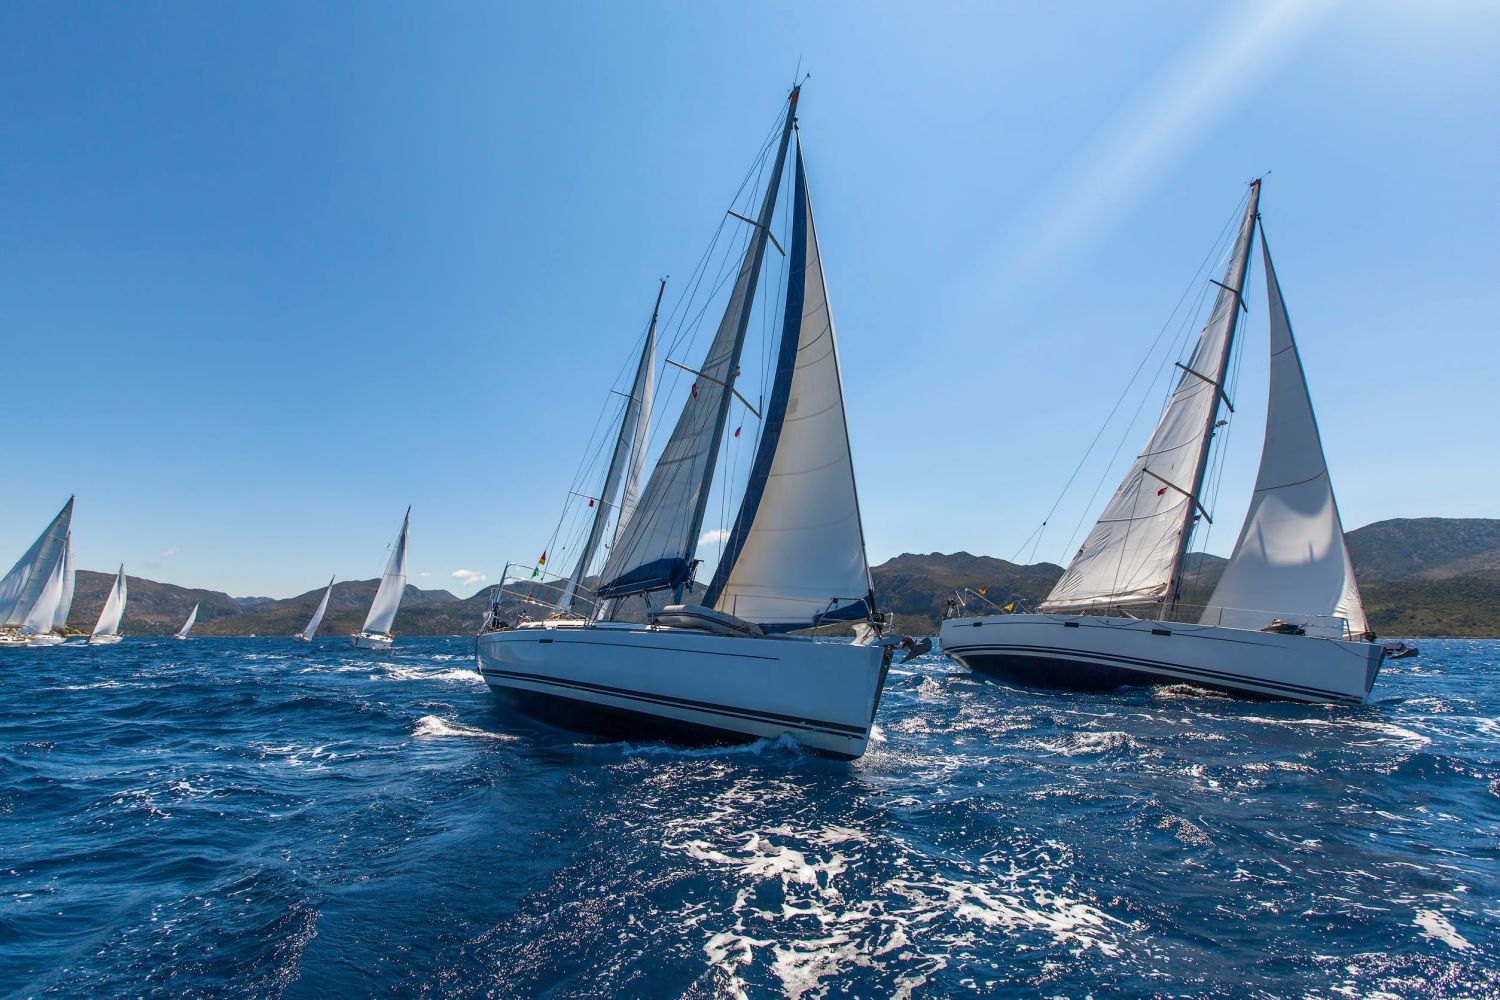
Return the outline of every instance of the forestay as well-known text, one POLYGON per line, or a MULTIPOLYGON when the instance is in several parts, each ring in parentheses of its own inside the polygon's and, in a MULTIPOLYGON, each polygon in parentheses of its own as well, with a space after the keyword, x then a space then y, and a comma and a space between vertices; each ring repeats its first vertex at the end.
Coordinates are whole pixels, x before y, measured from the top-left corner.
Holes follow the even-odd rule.
POLYGON ((64 544, 69 532, 75 498, 70 497, 64 507, 0 582, 0 627, 18 626, 26 621, 62 557, 64 544))
POLYGON ((785 313, 774 381, 747 490, 705 601, 717 609, 771 630, 805 628, 821 620, 854 620, 869 617, 871 588, 847 429, 836 343, 799 141, 796 158, 794 204, 785 313))
POLYGON ((1203 618, 1204 623, 1247 628, 1262 628, 1274 616, 1300 615, 1344 619, 1352 636, 1366 632, 1367 625, 1340 518, 1301 361, 1262 227, 1261 238, 1268 296, 1271 363, 1265 439, 1254 495, 1237 543, 1203 618))
POLYGON ((375 597, 363 627, 365 633, 389 634, 406 586, 406 557, 410 511, 409 507, 394 545, 375 597))
POLYGON ((1259 186, 1253 190, 1209 319, 1156 428, 1061 579, 1038 609, 1043 612, 1077 611, 1097 607, 1159 603, 1167 599, 1192 520, 1199 510, 1201 481, 1239 313, 1252 238, 1259 186))
POLYGON ((651 590, 680 588, 689 580, 702 521, 761 268, 795 116, 797 90, 792 91, 779 145, 760 211, 720 325, 694 378, 689 398, 645 488, 642 498, 608 557, 601 575, 600 597, 619 597, 651 590))

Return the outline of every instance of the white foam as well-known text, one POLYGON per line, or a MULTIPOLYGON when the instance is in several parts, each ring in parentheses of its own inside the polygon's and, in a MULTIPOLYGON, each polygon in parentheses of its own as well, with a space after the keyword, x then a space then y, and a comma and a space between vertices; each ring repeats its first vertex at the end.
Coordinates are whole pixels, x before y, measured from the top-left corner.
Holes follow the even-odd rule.
POLYGON ((436 738, 459 737, 491 739, 505 741, 511 741, 517 738, 513 735, 486 731, 478 728, 446 720, 434 715, 427 715, 419 718, 413 731, 414 738, 436 738))
POLYGON ((1440 941, 1455 950, 1466 950, 1472 948, 1472 944, 1458 933, 1450 921, 1438 911, 1418 909, 1412 923, 1421 929, 1425 937, 1440 941))

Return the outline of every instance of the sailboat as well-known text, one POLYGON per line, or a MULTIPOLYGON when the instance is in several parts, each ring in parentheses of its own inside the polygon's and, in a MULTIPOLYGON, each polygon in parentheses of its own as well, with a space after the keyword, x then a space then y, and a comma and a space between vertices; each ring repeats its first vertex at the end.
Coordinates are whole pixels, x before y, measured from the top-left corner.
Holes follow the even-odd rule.
POLYGON ((71 548, 71 532, 64 537, 63 554, 52 577, 48 579, 40 597, 20 629, 20 633, 27 636, 27 646, 34 647, 60 645, 67 640, 58 630, 64 627, 71 605, 75 581, 71 548))
POLYGON ((400 605, 406 584, 406 558, 410 513, 409 507, 393 547, 378 589, 361 631, 351 636, 352 645, 356 648, 379 650, 389 649, 394 641, 390 630, 400 605))
POLYGON ((304 630, 292 636, 296 641, 311 642, 318 629, 327 609, 333 586, 333 577, 328 586, 321 600, 304 630))
POLYGON ((99 618, 88 640, 90 645, 106 645, 120 642, 119 628, 125 609, 127 594, 127 583, 123 563, 119 569, 114 583, 101 610, 99 618))
MULTIPOLYGON (((701 366, 686 371, 697 381, 632 511, 623 517, 599 576, 600 609, 508 624, 499 613, 504 587, 476 644, 480 671, 493 691, 524 712, 566 727, 605 734, 740 742, 786 735, 805 747, 849 759, 864 753, 896 639, 881 636, 888 621, 878 613, 866 556, 846 424, 837 353, 798 135, 784 314, 775 374, 747 484, 719 563, 699 605, 684 603, 684 595, 695 594, 696 551, 739 371, 739 363, 789 149, 794 141, 798 88, 789 97, 758 218, 738 217, 752 227, 727 308, 701 366), (820 642, 792 632, 835 623, 856 628, 853 644, 820 642), (645 622, 621 620, 622 602, 640 599, 646 604, 645 622)), ((639 429, 626 407, 605 486, 616 484, 622 444, 639 429)), ((570 593, 584 573, 575 568, 570 593)), ((608 517, 602 502, 594 517, 608 517)))
POLYGON ((178 632, 174 634, 173 638, 179 640, 186 640, 195 622, 199 609, 199 604, 195 603, 194 607, 191 611, 187 619, 178 632))
POLYGON ((0 582, 0 647, 27 646, 36 633, 51 631, 52 623, 38 619, 32 623, 41 628, 23 629, 33 615, 36 605, 64 561, 75 500, 71 496, 61 510, 0 582))
POLYGON ((1076 689, 1186 682, 1250 696, 1320 703, 1362 703, 1368 698, 1385 652, 1369 630, 1348 551, 1305 377, 1259 214, 1260 181, 1255 181, 1211 315, 1156 428, 1059 582, 1034 612, 948 619, 940 628, 943 651, 973 670, 1025 684, 1076 689), (1227 398, 1226 379, 1238 319, 1246 310, 1243 293, 1257 229, 1266 273, 1270 335, 1270 383, 1264 445, 1253 498, 1231 557, 1206 607, 1192 608, 1181 602, 1186 555, 1195 521, 1210 518, 1202 494, 1211 446, 1227 398))

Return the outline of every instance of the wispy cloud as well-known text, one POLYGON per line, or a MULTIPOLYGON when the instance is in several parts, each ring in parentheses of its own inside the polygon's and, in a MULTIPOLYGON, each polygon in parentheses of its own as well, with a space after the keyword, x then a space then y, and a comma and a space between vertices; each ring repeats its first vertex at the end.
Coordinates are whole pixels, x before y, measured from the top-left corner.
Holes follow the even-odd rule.
POLYGON ((417 574, 420 577, 430 577, 432 574, 428 571, 422 571, 417 574))
POLYGON ((487 580, 487 575, 477 571, 466 569, 458 569, 452 572, 451 576, 456 579, 464 586, 468 587, 477 585, 487 580))
MULTIPOLYGON (((1122 112, 1094 143, 1084 146, 1073 163, 1058 173, 1058 182, 1037 201, 1030 220, 1005 238, 1007 259, 998 268, 1002 286, 1015 289, 1050 273, 1115 225, 1153 184, 1215 125, 1231 118, 1239 106, 1256 92, 1256 84, 1298 45, 1341 0, 1278 0, 1230 5, 1125 104, 1122 112)), ((1246 164, 1247 174, 1268 164, 1246 164)))
POLYGON ((180 551, 180 547, 175 545, 166 549, 160 554, 160 558, 164 559, 168 559, 177 555, 180 551))
POLYGON ((699 547, 722 543, 729 537, 730 533, 727 529, 715 529, 704 533, 700 538, 698 543, 699 547))

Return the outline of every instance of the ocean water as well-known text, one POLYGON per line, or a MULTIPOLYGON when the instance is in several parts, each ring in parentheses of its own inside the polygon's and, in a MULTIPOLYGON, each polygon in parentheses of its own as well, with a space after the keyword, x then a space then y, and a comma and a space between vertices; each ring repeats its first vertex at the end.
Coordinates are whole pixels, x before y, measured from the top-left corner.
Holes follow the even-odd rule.
POLYGON ((1387 665, 1370 706, 1353 709, 1239 701, 1184 687, 1087 695, 1034 693, 977 678, 936 654, 894 671, 879 715, 879 737, 863 760, 844 764, 804 754, 782 741, 723 750, 596 742, 524 724, 499 709, 473 670, 471 639, 401 639, 390 654, 357 653, 340 640, 202 639, 181 642, 135 639, 104 649, 0 650, 0 992, 6 995, 363 996, 875 996, 1157 994, 1224 996, 1496 995, 1500 976, 1500 642, 1422 641, 1425 656, 1387 665))

